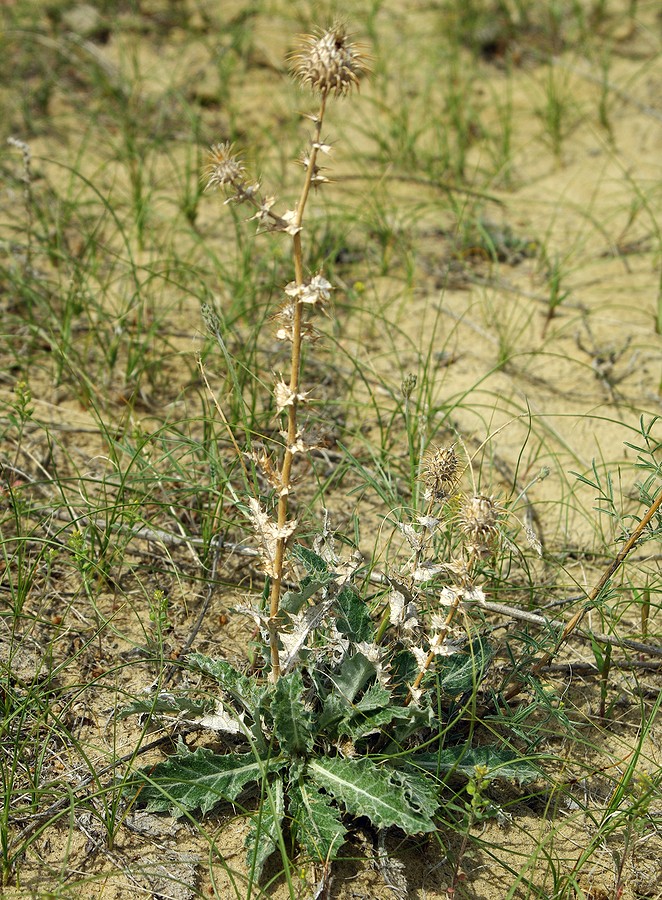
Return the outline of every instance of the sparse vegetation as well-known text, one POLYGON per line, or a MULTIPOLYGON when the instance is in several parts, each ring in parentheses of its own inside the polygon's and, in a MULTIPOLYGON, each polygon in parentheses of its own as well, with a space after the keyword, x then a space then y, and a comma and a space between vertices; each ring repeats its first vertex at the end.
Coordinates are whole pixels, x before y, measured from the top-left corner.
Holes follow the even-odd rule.
POLYGON ((661 475, 659 163, 647 151, 661 115, 649 87, 661 78, 659 16, 653 3, 459 2, 406 11, 386 2, 343 10, 352 25, 319 23, 313 7, 98 4, 94 7, 17 0, 0 35, 4 156, 0 242, 3 315, 0 472, 0 865, 6 897, 124 896, 279 898, 492 897, 612 900, 662 896, 659 716, 661 475))

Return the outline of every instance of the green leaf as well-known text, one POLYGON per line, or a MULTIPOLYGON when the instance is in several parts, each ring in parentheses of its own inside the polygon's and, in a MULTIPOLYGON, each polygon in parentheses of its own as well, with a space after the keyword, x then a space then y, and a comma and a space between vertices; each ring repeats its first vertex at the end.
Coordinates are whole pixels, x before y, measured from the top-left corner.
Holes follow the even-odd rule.
POLYGON ((308 764, 308 773, 316 784, 344 805, 350 815, 367 816, 376 827, 397 826, 409 835, 433 831, 436 827, 431 817, 438 806, 436 785, 427 785, 425 779, 415 775, 401 773, 367 758, 351 760, 337 757, 316 759, 308 764))
POLYGON ((248 852, 247 857, 247 864, 249 869, 253 868, 255 881, 259 882, 265 862, 272 853, 277 849, 280 829, 284 815, 284 793, 282 780, 279 778, 266 787, 265 796, 262 797, 258 813, 251 817, 249 829, 245 842, 245 846, 248 852))
POLYGON ((391 681, 394 686, 394 691, 402 700, 408 694, 408 690, 407 686, 413 682, 417 676, 419 671, 416 659, 409 649, 398 649, 392 659, 390 668, 391 672, 391 681))
POLYGON ((336 625, 339 632, 348 636, 355 642, 368 641, 373 641, 375 634, 375 628, 366 605, 351 585, 346 585, 338 592, 335 602, 337 620, 336 625))
POLYGON ((294 544, 291 549, 291 555, 303 565, 309 577, 323 586, 327 584, 334 579, 334 574, 330 571, 328 566, 324 559, 312 551, 300 544, 294 544))
POLYGON ((346 719, 339 728, 340 733, 348 735, 355 742, 371 732, 378 730, 395 721, 413 721, 416 726, 420 726, 420 717, 417 710, 411 707, 394 706, 376 710, 367 714, 360 713, 346 719))
POLYGON ((282 748, 291 754, 306 754, 312 750, 314 739, 312 716, 311 712, 304 706, 303 697, 304 684, 301 672, 296 671, 280 678, 275 687, 271 708, 273 717, 275 734, 282 748))
POLYGON ((317 787, 304 779, 299 779, 298 784, 293 784, 289 796, 291 813, 297 840, 312 858, 323 863, 335 859, 345 841, 346 829, 342 823, 340 813, 333 800, 327 794, 321 793, 317 787))
POLYGON ((284 759, 256 758, 255 753, 219 755, 206 748, 199 748, 192 754, 181 744, 177 755, 153 767, 140 770, 131 784, 135 788, 136 780, 140 782, 139 802, 146 805, 149 811, 171 811, 173 815, 180 815, 184 812, 200 810, 204 814, 219 802, 235 800, 247 784, 260 781, 267 770, 274 771, 286 764, 284 759))
POLYGON ((279 607, 280 611, 292 614, 298 613, 305 603, 317 592, 325 585, 322 582, 305 577, 302 581, 301 586, 299 591, 288 591, 283 594, 279 607))
POLYGON ((380 709, 385 709, 389 707, 392 702, 391 692, 378 683, 374 683, 367 689, 362 697, 355 703, 355 709, 365 713, 380 709))
POLYGON ((194 699, 183 696, 176 696, 162 692, 150 699, 137 700, 117 712, 118 719, 124 719, 131 715, 138 714, 149 714, 153 715, 166 714, 179 715, 184 713, 187 718, 198 718, 204 715, 214 707, 213 699, 194 699))
POLYGON ((420 743, 420 733, 424 728, 438 734, 440 725, 438 715, 438 709, 431 706, 429 693, 422 698, 420 706, 411 705, 411 714, 408 718, 395 720, 391 728, 386 733, 391 737, 391 741, 386 749, 385 756, 390 752, 399 752, 411 736, 415 735, 416 744, 420 743))
POLYGON ((319 731, 325 731, 325 737, 332 737, 330 729, 333 724, 341 721, 348 715, 348 711, 351 711, 351 706, 347 704, 343 698, 336 694, 330 694, 325 697, 323 708, 318 720, 317 727, 319 731))
POLYGON ((215 679, 219 686, 236 701, 242 707, 254 717, 267 688, 256 683, 256 681, 242 674, 224 660, 211 658, 199 653, 190 653, 187 658, 191 666, 215 679))
POLYGON ((474 689, 480 684, 484 677, 493 655, 492 648, 484 638, 478 637, 463 651, 441 659, 437 666, 439 681, 441 687, 445 694, 456 697, 474 689))
POLYGON ((456 772, 469 777, 475 776, 475 766, 485 767, 487 772, 484 777, 489 779, 502 778, 523 783, 534 781, 542 777, 541 771, 530 760, 521 758, 512 751, 504 748, 488 746, 469 748, 465 746, 459 746, 443 749, 437 753, 419 754, 410 757, 411 764, 426 771, 438 774, 449 772, 456 772))
POLYGON ((338 675, 329 676, 334 688, 334 693, 338 694, 346 703, 352 704, 358 693, 362 690, 369 679, 375 676, 376 670, 375 665, 361 653, 357 652, 352 655, 345 655, 338 675))

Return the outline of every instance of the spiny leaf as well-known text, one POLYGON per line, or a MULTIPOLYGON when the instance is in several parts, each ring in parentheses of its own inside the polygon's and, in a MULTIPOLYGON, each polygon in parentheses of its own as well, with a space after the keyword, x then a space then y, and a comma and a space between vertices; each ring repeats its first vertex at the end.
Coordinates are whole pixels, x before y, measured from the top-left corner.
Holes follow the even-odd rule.
POLYGON ((211 658, 199 653, 190 653, 187 658, 188 662, 195 668, 214 678, 221 688, 234 699, 247 711, 254 717, 267 688, 257 684, 255 680, 249 678, 238 671, 224 660, 211 658))
POLYGON ((316 784, 343 804, 350 814, 368 817, 376 827, 397 826, 410 835, 432 831, 436 828, 431 817, 438 806, 435 786, 426 784, 426 780, 409 773, 405 775, 368 758, 352 760, 336 757, 316 759, 308 764, 308 773, 316 784), (412 779, 416 781, 416 789, 406 783, 412 779))
POLYGON ((249 869, 253 867, 255 881, 259 882, 265 862, 278 846, 278 836, 284 815, 284 793, 282 780, 279 778, 267 787, 267 795, 263 797, 258 813, 251 817, 249 831, 245 841, 245 846, 248 852, 247 861, 249 869))
POLYGON ((293 785, 290 794, 290 809, 298 840, 312 858, 324 862, 335 859, 345 840, 346 830, 342 823, 340 813, 331 797, 323 793, 313 784, 304 779, 299 779, 298 783, 293 785))
POLYGON ((359 642, 363 641, 370 642, 374 639, 375 629, 366 605, 352 586, 346 585, 338 593, 335 599, 337 615, 337 628, 340 633, 348 636, 354 641, 359 642))
POLYGON ((274 771, 284 766, 285 759, 259 759, 252 753, 219 755, 206 748, 199 748, 191 754, 182 744, 177 755, 153 767, 140 770, 131 786, 136 787, 136 780, 140 782, 139 802, 146 805, 149 811, 170 811, 175 815, 180 815, 184 812, 199 810, 204 814, 221 801, 234 801, 248 783, 260 781, 267 769, 274 771))
POLYGON ((314 739, 312 719, 312 714, 303 704, 303 692, 304 688, 302 675, 298 671, 288 675, 281 677, 276 685, 271 708, 273 716, 275 733, 283 749, 292 754, 305 754, 312 750, 314 739))
POLYGON ((353 703, 356 696, 364 687, 367 681, 374 676, 376 672, 375 665, 359 652, 344 657, 339 675, 331 676, 330 680, 333 685, 334 693, 338 695, 348 704, 353 703))
POLYGON ((459 746, 444 749, 436 753, 416 754, 410 758, 411 765, 439 774, 446 772, 457 772, 468 777, 474 776, 476 766, 486 767, 487 771, 484 777, 489 779, 503 778, 523 783, 538 780, 542 775, 541 771, 527 759, 520 757, 512 751, 502 748, 490 746, 471 748, 464 746, 459 746))
POLYGON ((300 591, 288 591, 283 594, 280 604, 280 611, 292 614, 298 613, 302 607, 307 601, 311 597, 324 586, 322 582, 313 579, 305 578, 301 581, 300 591))
POLYGON ((356 702, 355 706, 356 710, 366 713, 376 710, 388 708, 392 702, 391 693, 379 683, 374 683, 367 689, 362 697, 356 702))
POLYGON ((283 648, 280 661, 283 674, 292 669, 305 649, 310 636, 321 626, 333 602, 331 598, 327 598, 319 603, 292 617, 292 631, 280 631, 280 638, 283 648))
POLYGON ((304 567, 309 577, 321 585, 325 585, 332 581, 334 576, 324 559, 312 551, 300 544, 294 544, 291 549, 292 556, 300 562, 304 567))

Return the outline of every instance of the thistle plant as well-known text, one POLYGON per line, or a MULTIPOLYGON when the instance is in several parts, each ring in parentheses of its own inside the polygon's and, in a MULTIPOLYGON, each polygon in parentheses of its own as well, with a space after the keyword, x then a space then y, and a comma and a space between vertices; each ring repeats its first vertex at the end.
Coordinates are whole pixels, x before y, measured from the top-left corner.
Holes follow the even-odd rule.
MULTIPOLYGON (((260 561, 268 584, 268 609, 249 607, 238 610, 254 618, 265 644, 265 669, 248 676, 226 662, 195 653, 188 654, 187 665, 217 683, 212 696, 193 699, 166 693, 134 703, 122 714, 174 715, 180 726, 187 723, 230 735, 235 752, 219 754, 200 746, 193 753, 182 743, 175 757, 137 775, 137 797, 151 809, 206 813, 221 800, 233 802, 253 783, 259 785, 263 799, 247 841, 250 878, 259 880, 266 859, 279 847, 285 864, 284 827, 290 832, 290 845, 301 847, 326 872, 347 838, 347 816, 367 816, 378 830, 396 826, 409 836, 433 831, 445 776, 456 772, 472 778, 477 764, 487 780, 499 776, 525 780, 537 777, 539 771, 506 746, 472 747, 450 735, 445 713, 477 690, 488 670, 492 648, 467 622, 468 606, 480 597, 478 564, 498 543, 503 511, 491 497, 462 492, 458 486, 463 466, 453 446, 430 451, 419 474, 426 509, 400 528, 413 550, 405 564, 385 577, 388 589, 372 607, 361 594, 366 582, 359 554, 342 559, 326 517, 312 549, 292 541, 298 524, 290 509, 294 459, 314 445, 301 423, 300 408, 310 400, 302 385, 302 344, 317 337, 312 316, 327 304, 333 288, 321 273, 306 274, 303 261, 304 214, 311 190, 327 183, 318 159, 331 149, 321 138, 328 99, 349 94, 366 70, 366 61, 341 25, 307 38, 291 60, 294 76, 319 98, 310 144, 301 158, 305 178, 295 208, 278 213, 275 200, 248 177, 243 161, 229 143, 213 145, 205 173, 207 188, 222 188, 229 203, 248 205, 261 232, 284 232, 291 238, 294 276, 274 317, 277 338, 290 346, 289 379, 279 379, 273 389, 276 409, 283 422, 283 447, 275 458, 265 451, 251 456, 272 491, 274 509, 254 495, 244 503, 259 546, 260 561), (289 571, 304 570, 298 588, 283 590, 286 563, 289 571)), ((210 310, 206 312, 215 333, 219 327, 210 310)))
POLYGON ((280 380, 274 387, 277 413, 286 417, 283 454, 277 466, 264 455, 255 459, 269 480, 277 496, 276 521, 253 498, 250 509, 252 523, 259 538, 263 568, 271 583, 268 622, 272 680, 277 681, 280 674, 278 647, 278 618, 283 579, 286 546, 298 523, 289 514, 289 496, 292 490, 292 468, 295 455, 309 451, 312 446, 299 425, 299 406, 308 401, 308 393, 301 390, 301 354, 303 341, 315 339, 316 334, 311 318, 315 310, 323 309, 331 294, 331 285, 320 273, 306 279, 303 262, 302 235, 305 209, 312 188, 318 188, 328 182, 318 162, 320 154, 329 154, 332 147, 321 140, 328 97, 342 97, 350 93, 366 70, 366 63, 359 47, 350 40, 343 25, 337 23, 327 31, 305 37, 300 51, 291 57, 293 75, 319 98, 319 109, 311 116, 313 131, 309 146, 299 159, 305 173, 298 200, 294 208, 279 215, 274 211, 275 197, 263 195, 258 183, 250 184, 243 165, 230 143, 212 145, 206 172, 207 188, 222 187, 228 194, 227 202, 244 203, 254 207, 259 230, 270 232, 285 232, 291 237, 294 272, 294 280, 285 287, 285 300, 277 314, 276 338, 291 344, 289 381, 280 380))
MULTIPOLYGON (((181 741, 176 756, 136 774, 134 796, 150 810, 177 814, 208 813, 221 801, 236 802, 252 784, 259 788, 262 800, 246 840, 250 880, 259 881, 268 857, 279 849, 284 853, 283 829, 289 831, 289 844, 302 850, 321 870, 320 892, 328 883, 330 868, 348 837, 348 817, 366 817, 381 833, 394 826, 409 836, 434 832, 443 789, 451 779, 463 778, 480 785, 481 799, 495 777, 524 783, 541 777, 540 770, 505 741, 473 746, 460 720, 472 721, 472 702, 486 680, 494 652, 490 641, 473 627, 470 611, 482 598, 478 561, 493 553, 499 541, 504 511, 489 497, 459 490, 459 460, 453 448, 440 448, 431 453, 420 475, 427 502, 426 512, 398 526, 413 550, 402 566, 385 578, 390 588, 383 596, 384 608, 380 624, 355 585, 358 561, 341 559, 326 522, 312 550, 294 542, 288 554, 305 572, 298 589, 283 592, 279 611, 278 646, 280 677, 276 682, 245 674, 227 662, 195 652, 188 655, 187 666, 216 682, 213 694, 193 699, 164 692, 155 697, 135 702, 121 714, 142 713, 225 734, 233 751, 219 754, 201 745, 192 751, 181 741)), ((272 634, 259 610, 245 609, 259 622, 267 642, 272 634)))

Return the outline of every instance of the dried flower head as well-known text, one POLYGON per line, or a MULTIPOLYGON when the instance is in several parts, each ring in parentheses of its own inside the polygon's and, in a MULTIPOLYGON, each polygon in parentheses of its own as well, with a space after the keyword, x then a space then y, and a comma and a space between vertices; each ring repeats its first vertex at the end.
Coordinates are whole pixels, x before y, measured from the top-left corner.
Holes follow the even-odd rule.
POLYGON ((325 96, 332 93, 336 96, 343 96, 349 93, 353 87, 358 86, 359 78, 367 69, 366 60, 362 57, 360 47, 349 40, 344 25, 337 23, 326 31, 302 37, 302 49, 291 57, 293 74, 305 85, 309 85, 311 90, 325 96))
POLYGON ((257 211, 249 220, 256 220, 258 223, 258 233, 261 229, 268 231, 278 230, 277 225, 278 217, 273 214, 271 210, 276 200, 272 195, 258 200, 259 205, 257 211))
MULTIPOLYGON (((320 275, 316 275, 309 280, 299 284, 292 282, 288 283, 284 289, 287 300, 279 309, 274 317, 277 324, 276 339, 281 340, 294 341, 294 328, 295 310, 298 305, 305 305, 318 308, 324 312, 324 304, 331 298, 332 285, 320 275)), ((319 335, 309 320, 305 318, 301 324, 301 340, 315 341, 319 335)))
POLYGON ((297 393, 291 390, 290 386, 286 384, 282 379, 275 384, 274 393, 278 413, 283 412, 287 407, 292 406, 296 403, 304 403, 309 402, 310 392, 301 392, 297 393))
POLYGON ((427 500, 443 501, 450 495, 457 478, 460 465, 460 461, 453 447, 447 448, 437 448, 426 455, 422 476, 425 486, 425 496, 427 500))
POLYGON ((203 178, 207 181, 205 189, 208 190, 220 187, 234 187, 243 186, 245 169, 241 162, 239 157, 235 154, 233 145, 228 142, 213 144, 210 148, 208 156, 208 162, 203 172, 203 178))
POLYGON ((459 513, 459 525, 466 537, 467 541, 471 548, 479 551, 488 549, 498 533, 499 524, 502 511, 493 498, 480 495, 465 498, 459 513))
MULTIPOLYGON (((279 308, 273 317, 273 320, 276 324, 276 329, 275 336, 277 340, 293 342, 294 338, 294 308, 296 301, 288 297, 288 301, 279 308)), ((310 321, 306 319, 302 322, 301 329, 301 337, 302 341, 313 343, 319 338, 319 334, 310 321)))

